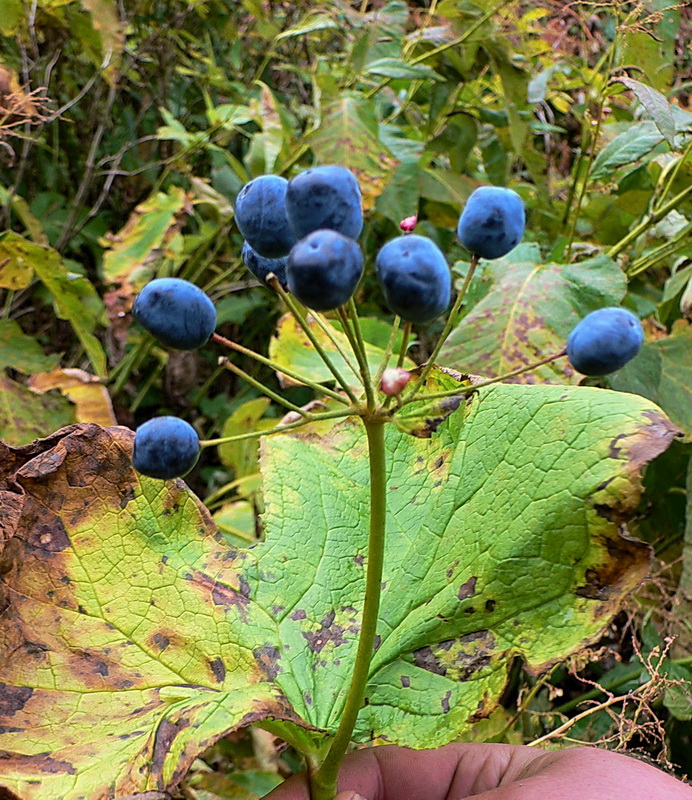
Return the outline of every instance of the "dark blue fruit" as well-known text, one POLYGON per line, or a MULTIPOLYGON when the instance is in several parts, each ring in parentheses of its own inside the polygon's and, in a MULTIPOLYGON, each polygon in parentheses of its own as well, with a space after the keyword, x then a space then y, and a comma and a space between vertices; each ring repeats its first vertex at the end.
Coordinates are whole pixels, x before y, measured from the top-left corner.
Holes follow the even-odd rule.
POLYGON ((383 291, 386 303, 391 310, 408 322, 428 322, 441 314, 448 308, 451 297, 451 274, 444 255, 433 241, 420 235, 411 234, 399 237, 389 242, 379 251, 376 261, 377 274, 383 291))
POLYGON ((333 230, 318 230, 311 233, 295 245, 288 256, 286 272, 289 290, 299 301, 309 308, 318 311, 325 311, 337 308, 347 302, 354 292, 363 271, 363 257, 359 246, 354 240, 333 230))
POLYGON ((286 196, 286 208, 290 225, 298 239, 302 239, 311 232, 322 229, 334 230, 355 240, 362 230, 362 208, 360 188, 354 175, 344 167, 336 166, 321 166, 307 169, 290 180, 286 196))
POLYGON ((462 212, 457 229, 457 235, 464 246, 472 253, 486 259, 497 259, 507 254, 517 245, 523 236, 525 224, 525 213, 522 200, 516 192, 504 188, 487 186, 476 189, 470 196, 462 212))
POLYGON ((286 288, 287 284, 286 279, 286 266, 287 258, 270 259, 260 255, 252 247, 247 241, 243 243, 242 254, 242 258, 245 265, 252 274, 261 282, 266 283, 267 277, 272 272, 277 278, 282 287, 286 288))
POLYGON ((199 436, 191 425, 179 418, 171 416, 153 418, 136 429, 132 460, 134 468, 140 473, 149 477, 165 480, 183 476, 190 471, 198 460, 200 449, 199 436))
POLYGON ((207 342, 214 330, 216 323, 216 313, 213 303, 203 291, 190 282, 176 278, 160 278, 152 281, 145 286, 135 300, 132 311, 136 320, 160 342, 165 346, 180 350, 191 350, 199 348, 207 342))
POLYGON ((580 373, 591 376, 601 376, 617 371, 637 355, 643 340, 643 330, 639 319, 627 309, 616 307, 607 307, 590 313, 576 325, 569 335, 567 343, 567 355, 572 366, 580 373))
POLYGON ((286 212, 286 195, 288 182, 285 178, 274 175, 263 175, 251 181, 243 187, 237 197, 235 207, 235 216, 238 227, 244 237, 258 254, 266 258, 274 259, 286 256, 297 240, 290 227, 286 212))

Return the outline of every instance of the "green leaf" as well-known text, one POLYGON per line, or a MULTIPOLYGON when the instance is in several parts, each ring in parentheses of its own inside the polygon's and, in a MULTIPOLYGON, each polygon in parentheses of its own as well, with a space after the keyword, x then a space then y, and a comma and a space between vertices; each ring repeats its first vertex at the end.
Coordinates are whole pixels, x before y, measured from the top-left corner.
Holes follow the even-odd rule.
POLYGON ((620 167, 635 162, 652 152, 664 139, 656 123, 649 120, 637 123, 633 123, 622 133, 617 136, 599 152, 594 161, 590 177, 594 180, 606 180, 612 178, 612 173, 620 167))
POLYGON ((671 107, 664 95, 652 87, 628 77, 620 77, 615 79, 632 91, 651 117, 661 134, 668 142, 671 148, 675 147, 676 124, 671 111, 671 107))
MULTIPOLYGON (((7 599, 0 630, 14 657, 0 663, 3 784, 24 799, 102 800, 148 790, 172 791, 201 750, 241 726, 270 718, 304 729, 307 742, 335 730, 352 672, 363 601, 369 494, 367 450, 360 420, 350 420, 319 436, 312 431, 270 436, 262 445, 262 467, 266 488, 266 540, 247 550, 234 551, 214 528, 208 513, 179 480, 164 483, 135 475, 130 463, 132 432, 83 424, 19 450, 0 446, 0 501, 11 560, 3 575, 7 599)), ((653 404, 634 396, 581 387, 496 386, 481 390, 429 440, 413 438, 387 426, 388 498, 387 548, 377 648, 355 738, 364 742, 374 735, 417 748, 443 745, 496 704, 515 656, 537 671, 595 639, 648 569, 649 549, 621 534, 623 523, 637 505, 641 467, 667 446, 676 431, 653 404)))
POLYGON ((142 269, 153 251, 165 245, 180 229, 190 210, 187 205, 188 198, 183 190, 178 187, 171 187, 167 193, 158 192, 136 207, 129 220, 119 233, 110 238, 110 249, 104 253, 103 273, 104 279, 109 282, 131 281, 137 271, 142 269))
POLYGON ((27 375, 52 370, 60 363, 60 354, 46 355, 41 348, 36 340, 24 333, 16 321, 4 318, 0 323, 0 368, 11 367, 27 375))
POLYGON ((336 21, 326 14, 322 13, 311 13, 304 18, 300 23, 282 32, 276 37, 275 41, 279 42, 285 39, 303 36, 318 31, 335 29, 339 27, 336 21))
MULTIPOLYGON (((269 343, 269 357, 279 365, 293 370, 317 383, 330 383, 335 381, 332 373, 324 363, 305 333, 291 314, 285 314, 278 322, 276 335, 269 343)), ((336 348, 314 320, 308 320, 311 330, 338 370, 352 388, 361 388, 360 378, 348 366, 336 348)), ((365 342, 365 350, 372 375, 376 373, 384 356, 384 349, 365 342)), ((345 334, 333 328, 333 336, 340 346, 357 372, 357 361, 345 334)), ((295 381, 281 374, 280 379, 284 385, 296 385, 295 381)), ((415 367, 414 362, 407 358, 403 365, 407 370, 415 367)))
POLYGON ((391 173, 398 163, 378 137, 378 125, 374 102, 355 92, 346 92, 328 102, 323 109, 319 127, 310 138, 310 144, 319 162, 323 164, 339 164, 353 171, 359 182, 363 198, 364 208, 369 209, 383 190, 391 173))
POLYGON ((396 79, 419 80, 430 80, 441 81, 444 79, 432 69, 422 64, 409 64, 399 58, 385 57, 369 62, 365 70, 365 73, 396 79))
MULTIPOLYGON (((75 422, 75 408, 69 401, 57 392, 41 395, 34 393, 21 384, 0 375, 0 438, 13 445, 25 445, 45 435, 46 431, 62 428, 75 422)), ((5 511, 0 501, 3 516, 5 511)), ((0 531, 2 531, 2 521, 0 521, 0 531)))
POLYGON ((29 286, 34 275, 34 271, 31 261, 23 244, 25 240, 15 234, 7 233, 0 237, 0 288, 15 290, 23 289, 29 286))
MULTIPOLYGON (((267 429, 276 425, 278 421, 269 419, 261 420, 272 402, 267 397, 260 397, 242 404, 227 418, 222 428, 221 437, 223 438, 258 430, 267 429)), ((255 439, 251 439, 218 445, 219 458, 224 465, 234 470, 236 479, 255 474, 259 472, 258 457, 259 442, 255 439)), ((254 493, 258 487, 252 487, 254 493)))
MULTIPOLYGON (((475 279, 486 287, 487 292, 460 322, 447 339, 440 354, 439 362, 462 372, 494 377, 524 366, 564 349, 569 332, 588 313, 600 307, 619 304, 626 291, 626 279, 620 268, 605 255, 574 264, 541 263, 538 245, 521 244, 502 259, 481 263, 481 274, 475 279)), ((516 382, 533 383, 538 382, 560 383, 577 382, 579 377, 564 358, 514 378, 516 382)))
POLYGON ((636 358, 609 378, 610 385, 619 391, 635 393, 651 400, 659 405, 670 417, 673 422, 684 430, 688 437, 692 438, 692 324, 680 319, 673 327, 671 335, 645 342, 636 358))
POLYGON ((57 251, 29 242, 17 234, 8 231, 0 241, 0 259, 4 251, 16 262, 28 266, 42 282, 52 297, 58 317, 69 321, 77 337, 84 348, 96 374, 100 377, 105 377, 107 372, 105 354, 99 341, 92 333, 97 321, 93 315, 88 313, 88 307, 84 302, 85 279, 81 276, 70 273, 57 251))

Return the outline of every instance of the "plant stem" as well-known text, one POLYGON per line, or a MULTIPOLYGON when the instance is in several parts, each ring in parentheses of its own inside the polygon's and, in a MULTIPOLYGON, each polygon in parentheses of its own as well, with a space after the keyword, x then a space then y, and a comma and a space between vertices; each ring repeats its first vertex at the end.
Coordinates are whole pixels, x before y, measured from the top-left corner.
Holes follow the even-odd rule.
POLYGON ((349 405, 349 401, 341 395, 336 392, 313 381, 297 372, 279 364, 240 344, 226 338, 214 332, 211 338, 215 342, 252 358, 276 371, 281 373, 311 388, 315 391, 323 394, 345 405, 349 405))
POLYGON ((300 407, 284 398, 280 395, 267 387, 248 373, 224 356, 219 358, 219 364, 230 371, 255 388, 263 394, 286 408, 299 414, 306 419, 310 419, 310 414, 300 407))
POLYGON ((346 306, 339 307, 339 313, 343 326, 359 365, 361 381, 365 391, 368 411, 374 411, 375 405, 375 399, 365 345, 362 335, 357 309, 351 297, 346 306))
POLYGON ((310 423, 330 419, 334 419, 349 416, 355 412, 351 409, 328 412, 317 414, 310 414, 306 417, 295 422, 277 426, 271 429, 260 431, 254 431, 227 437, 200 441, 200 447, 206 447, 213 446, 251 439, 289 431, 303 426, 310 423))
POLYGON ((383 359, 373 379, 373 385, 376 390, 379 386, 383 373, 387 368, 393 352, 395 339, 400 325, 400 318, 397 314, 394 319, 383 359))
POLYGON ((349 398, 353 404, 357 404, 357 398, 345 379, 333 364, 329 356, 317 339, 297 304, 291 295, 285 291, 276 278, 273 278, 268 281, 272 287, 281 297, 310 341, 313 345, 325 364, 349 398))
POLYGON ((608 250, 607 255, 613 259, 632 242, 638 238, 650 226, 656 223, 662 219, 679 205, 685 197, 692 192, 692 184, 680 192, 667 203, 655 210, 650 211, 641 222, 616 244, 608 250))
POLYGON ((463 387, 446 391, 415 396, 406 402, 437 399, 459 395, 464 395, 472 393, 482 388, 508 379, 530 371, 566 355, 566 349, 533 363, 496 377, 468 387, 463 387))
POLYGON ((469 286, 478 264, 480 258, 477 254, 473 254, 464 282, 458 294, 451 310, 444 328, 431 355, 417 380, 415 382, 402 398, 402 402, 404 403, 413 396, 424 383, 435 363, 440 351, 453 327, 456 316, 459 311, 469 286))
POLYGON ((412 327, 410 322, 406 321, 404 327, 403 336, 397 361, 397 368, 403 367, 404 360, 405 360, 410 340, 411 328, 412 327))
POLYGON ((351 683, 337 731, 326 756, 320 767, 310 775, 311 800, 332 800, 336 794, 339 769, 344 756, 349 746, 359 711, 362 707, 373 653, 379 607, 384 554, 386 510, 386 463, 383 422, 364 419, 369 450, 370 500, 370 522, 364 607, 355 664, 351 683))
POLYGON ((359 372, 354 365, 345 349, 339 342, 335 335, 336 331, 331 326, 327 320, 322 318, 320 314, 314 313, 313 318, 316 323, 320 327, 356 378, 360 380, 359 372))

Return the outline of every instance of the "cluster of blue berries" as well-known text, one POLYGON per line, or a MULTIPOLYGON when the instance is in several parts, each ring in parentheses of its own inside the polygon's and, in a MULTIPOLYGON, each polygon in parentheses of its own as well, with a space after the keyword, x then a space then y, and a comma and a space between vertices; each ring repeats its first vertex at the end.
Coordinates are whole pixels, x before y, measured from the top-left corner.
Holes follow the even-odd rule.
MULTIPOLYGON (((237 197, 235 208, 236 223, 245 240, 242 251, 243 262, 259 281, 267 283, 270 274, 308 309, 325 312, 342 306, 352 297, 363 274, 363 256, 357 241, 363 226, 361 195, 357 180, 349 170, 339 166, 321 166, 305 170, 289 181, 277 175, 263 175, 246 184, 237 197)), ((376 257, 376 273, 388 308, 407 322, 426 324, 448 309, 452 292, 451 273, 443 253, 430 238, 410 233, 416 222, 403 227, 409 232, 386 243, 376 257)), ((216 312, 210 298, 191 282, 175 278, 161 278, 149 282, 134 301, 133 316, 165 346, 189 351, 205 345, 216 327, 216 312)), ((634 315, 622 308, 604 308, 587 315, 572 331, 567 341, 567 355, 573 367, 584 375, 601 376, 618 370, 637 354, 643 339, 642 325, 634 315)), ((512 190, 497 187, 480 187, 470 195, 457 226, 458 239, 476 258, 495 259, 503 257, 517 245, 524 234, 525 212, 520 196, 512 190)), ((195 465, 199 455, 199 438, 191 425, 175 417, 160 417, 143 424, 136 431, 133 464, 140 473, 162 479, 183 476, 195 465)))

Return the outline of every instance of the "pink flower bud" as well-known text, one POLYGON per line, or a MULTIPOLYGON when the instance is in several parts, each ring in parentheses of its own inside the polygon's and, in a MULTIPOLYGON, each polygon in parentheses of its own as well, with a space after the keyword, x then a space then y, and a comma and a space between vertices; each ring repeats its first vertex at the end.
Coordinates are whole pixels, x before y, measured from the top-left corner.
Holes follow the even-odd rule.
POLYGON ((403 219, 400 223, 400 229, 406 234, 413 232, 417 224, 417 215, 413 215, 403 219))
POLYGON ((384 371, 381 379, 380 388, 383 393, 388 396, 395 396, 399 395, 411 380, 411 373, 402 368, 389 368, 384 371))

